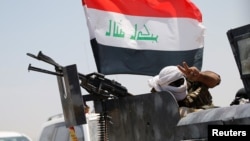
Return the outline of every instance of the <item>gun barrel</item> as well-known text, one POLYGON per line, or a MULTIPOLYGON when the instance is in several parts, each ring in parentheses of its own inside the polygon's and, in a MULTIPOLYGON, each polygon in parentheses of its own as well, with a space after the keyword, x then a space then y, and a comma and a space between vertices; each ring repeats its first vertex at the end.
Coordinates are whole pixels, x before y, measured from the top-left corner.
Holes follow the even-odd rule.
POLYGON ((40 72, 54 75, 59 76, 64 76, 62 74, 58 72, 54 72, 47 70, 35 67, 31 66, 31 64, 29 64, 28 68, 29 72, 30 70, 40 72))

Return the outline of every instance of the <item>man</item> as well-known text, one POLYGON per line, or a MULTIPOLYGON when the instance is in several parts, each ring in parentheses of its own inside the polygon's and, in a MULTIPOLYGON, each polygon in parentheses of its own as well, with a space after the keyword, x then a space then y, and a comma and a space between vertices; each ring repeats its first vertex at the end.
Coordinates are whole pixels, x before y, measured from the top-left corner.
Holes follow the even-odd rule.
MULTIPOLYGON (((195 111, 197 110, 195 109, 205 109, 213 107, 212 97, 209 91, 209 88, 212 88, 218 85, 219 85, 220 81, 221 81, 220 77, 221 76, 216 73, 211 71, 201 71, 195 67, 189 67, 186 62, 183 62, 183 66, 180 65, 176 66, 168 66, 164 68, 160 71, 159 75, 157 75, 148 81, 149 82, 149 86, 153 88, 152 89, 151 92, 168 91, 169 91, 173 94, 177 101, 179 105, 179 107, 184 107, 191 108, 186 111, 185 115, 190 112, 195 111)), ((180 113, 182 109, 183 108, 180 108, 180 113)))

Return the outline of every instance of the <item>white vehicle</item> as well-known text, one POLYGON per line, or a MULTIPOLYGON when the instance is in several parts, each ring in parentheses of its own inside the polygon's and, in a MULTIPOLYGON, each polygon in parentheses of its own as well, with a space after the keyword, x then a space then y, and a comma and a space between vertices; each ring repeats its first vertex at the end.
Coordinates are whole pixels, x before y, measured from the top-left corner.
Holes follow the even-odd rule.
MULTIPOLYGON (((38 141, 72 141, 71 137, 70 136, 70 132, 69 128, 66 127, 64 119, 63 114, 59 114, 49 118, 42 126, 39 137, 38 141)), ((94 114, 90 113, 92 114, 86 114, 86 116, 87 124, 80 125, 78 126, 74 126, 75 132, 77 136, 78 141, 97 141, 98 139, 98 130, 97 126, 98 120, 99 119, 98 114, 94 114)))
POLYGON ((11 131, 0 131, 0 141, 32 141, 32 139, 26 135, 22 133, 11 131))

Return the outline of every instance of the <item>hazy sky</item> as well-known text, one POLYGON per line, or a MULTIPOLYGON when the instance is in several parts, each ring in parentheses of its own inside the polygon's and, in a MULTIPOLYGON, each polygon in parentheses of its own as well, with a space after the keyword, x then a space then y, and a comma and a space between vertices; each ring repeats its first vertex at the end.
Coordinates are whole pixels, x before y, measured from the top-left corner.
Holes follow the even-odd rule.
MULTIPOLYGON (((45 63, 36 60, 27 56, 26 53, 32 53, 36 55, 40 51, 50 56, 59 63, 64 66, 73 64, 77 64, 78 71, 85 74, 96 71, 95 65, 89 43, 89 38, 83 9, 81 4, 81 0, 73 0, 69 1, 63 0, 44 0, 40 1, 28 0, 0 0, 0 47, 1 51, 0 58, 0 63, 1 67, 0 72, 0 90, 1 94, 0 103, 0 130, 12 130, 25 133, 36 140, 40 130, 42 123, 46 121, 49 116, 63 112, 62 110, 57 81, 55 76, 32 71, 28 72, 27 68, 30 63, 34 66, 39 67, 53 71, 53 67, 45 63)), ((226 34, 229 29, 245 25, 250 23, 249 12, 250 14, 250 0, 193 0, 200 9, 203 15, 203 23, 206 28, 205 36, 205 44, 203 66, 202 70, 213 70, 221 75, 222 81, 220 85, 211 90, 215 105, 222 106, 228 106, 234 98, 236 92, 243 86, 226 34)), ((147 84, 147 80, 149 77, 133 75, 117 75, 108 77, 118 81, 127 87, 130 92, 136 94, 148 93, 150 89, 147 84)), ((82 89, 83 94, 87 93, 82 89)))

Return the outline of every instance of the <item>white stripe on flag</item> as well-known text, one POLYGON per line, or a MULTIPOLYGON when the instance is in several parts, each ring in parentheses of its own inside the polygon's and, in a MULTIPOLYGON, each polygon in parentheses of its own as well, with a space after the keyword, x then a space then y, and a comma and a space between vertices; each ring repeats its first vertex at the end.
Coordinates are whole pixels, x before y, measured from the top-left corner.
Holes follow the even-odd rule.
POLYGON ((151 50, 174 51, 178 51, 191 50, 204 47, 204 31, 205 29, 202 24, 198 21, 194 19, 188 18, 160 18, 152 17, 132 16, 111 12, 97 10, 95 9, 87 9, 87 14, 88 23, 90 34, 90 39, 96 38, 97 42, 101 44, 109 46, 133 49, 140 50, 151 50))

